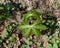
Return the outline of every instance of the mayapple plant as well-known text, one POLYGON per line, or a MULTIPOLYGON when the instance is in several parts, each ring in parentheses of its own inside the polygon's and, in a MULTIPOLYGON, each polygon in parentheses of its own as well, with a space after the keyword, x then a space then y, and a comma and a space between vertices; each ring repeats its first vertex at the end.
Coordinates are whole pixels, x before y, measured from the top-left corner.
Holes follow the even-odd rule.
MULTIPOLYGON (((46 30, 46 26, 44 25, 43 25, 38 12, 31 11, 27 12, 29 13, 23 14, 23 21, 22 22, 18 27, 19 30, 22 30, 23 36, 26 37, 31 37, 29 36, 34 34, 37 38, 38 36, 39 38, 41 31, 46 30)), ((40 13, 41 13, 41 12, 40 11, 40 13)))

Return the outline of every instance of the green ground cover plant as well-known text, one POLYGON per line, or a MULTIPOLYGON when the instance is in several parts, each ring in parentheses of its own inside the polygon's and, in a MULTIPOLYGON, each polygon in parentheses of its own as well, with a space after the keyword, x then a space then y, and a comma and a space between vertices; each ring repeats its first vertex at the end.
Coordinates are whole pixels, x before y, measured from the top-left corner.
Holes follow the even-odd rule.
POLYGON ((42 30, 46 30, 46 26, 42 24, 42 22, 39 16, 40 15, 34 12, 35 11, 31 11, 23 15, 23 20, 21 24, 21 25, 18 26, 18 30, 19 29, 23 31, 23 35, 26 37, 29 37, 31 33, 32 34, 33 34, 37 37, 41 36, 40 35, 40 33, 42 30), (31 22, 33 19, 33 23, 31 23, 31 22), (30 22, 29 22, 29 21, 30 21, 30 22))

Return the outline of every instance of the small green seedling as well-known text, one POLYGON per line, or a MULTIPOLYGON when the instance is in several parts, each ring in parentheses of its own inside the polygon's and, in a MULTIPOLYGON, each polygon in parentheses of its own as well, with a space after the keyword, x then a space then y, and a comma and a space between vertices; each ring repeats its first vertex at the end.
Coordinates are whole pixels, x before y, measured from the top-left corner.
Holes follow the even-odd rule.
POLYGON ((18 26, 18 29, 23 31, 23 36, 28 37, 33 34, 37 37, 39 37, 42 30, 46 30, 46 26, 42 24, 42 22, 39 16, 40 15, 32 11, 29 12, 23 15, 23 19, 22 23, 18 26), (29 23, 29 21, 30 21, 30 22, 29 23), (31 22, 32 22, 32 23, 31 24, 31 22))

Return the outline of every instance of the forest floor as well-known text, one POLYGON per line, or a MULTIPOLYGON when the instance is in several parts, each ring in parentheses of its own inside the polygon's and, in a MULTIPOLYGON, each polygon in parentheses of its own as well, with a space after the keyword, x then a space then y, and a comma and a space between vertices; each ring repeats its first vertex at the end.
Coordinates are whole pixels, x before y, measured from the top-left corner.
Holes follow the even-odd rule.
MULTIPOLYGON (((0 48, 60 48, 60 0, 0 0, 0 48), (27 34, 24 36, 25 35, 21 32, 26 31, 26 32, 29 30, 25 29, 27 30, 19 30, 23 28, 25 27, 23 27, 19 29, 18 28, 21 23, 24 22, 23 17, 25 13, 27 15, 25 16, 29 15, 27 16, 31 15, 27 12, 31 12, 29 11, 34 11, 30 14, 32 14, 32 13, 37 11, 42 14, 39 15, 39 16, 42 22, 42 24, 46 26, 46 27, 45 31, 44 29, 42 26, 41 28, 43 28, 42 30, 39 37, 36 37, 37 36, 40 34, 35 33, 38 35, 34 36, 36 35, 33 33, 27 38, 25 36, 29 36, 27 34), (44 13, 41 13, 42 11, 44 13)), ((33 22, 33 24, 35 19, 31 20, 33 21, 27 22, 30 24, 32 22, 33 22)), ((24 17, 27 19, 29 17, 24 17)), ((37 28, 39 28, 38 26, 40 25, 38 25, 37 28)), ((39 21, 40 20, 36 21, 39 22, 39 21)), ((26 25, 28 24, 23 24, 26 25)), ((26 26, 25 28, 27 28, 26 26)), ((38 31, 40 31, 39 29, 38 31)))

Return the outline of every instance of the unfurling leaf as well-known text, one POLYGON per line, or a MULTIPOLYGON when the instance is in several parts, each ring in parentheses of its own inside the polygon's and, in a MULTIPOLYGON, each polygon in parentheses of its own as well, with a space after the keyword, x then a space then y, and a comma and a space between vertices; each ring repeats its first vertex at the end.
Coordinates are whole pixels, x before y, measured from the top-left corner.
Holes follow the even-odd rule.
POLYGON ((37 25, 33 27, 39 30, 46 30, 46 26, 41 24, 42 25, 37 25))
POLYGON ((26 38, 30 36, 30 27, 29 29, 25 29, 23 33, 26 38))
POLYGON ((37 30, 36 29, 32 29, 34 34, 35 34, 36 37, 39 37, 40 36, 40 32, 37 30))

